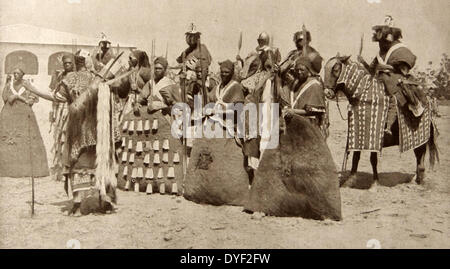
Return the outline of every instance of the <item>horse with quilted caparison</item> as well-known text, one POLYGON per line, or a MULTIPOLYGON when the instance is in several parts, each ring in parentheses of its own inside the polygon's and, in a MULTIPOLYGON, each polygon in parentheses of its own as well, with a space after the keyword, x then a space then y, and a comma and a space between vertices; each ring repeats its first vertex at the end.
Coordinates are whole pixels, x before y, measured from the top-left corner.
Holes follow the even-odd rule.
POLYGON ((422 184, 425 176, 425 155, 428 147, 430 158, 430 165, 434 166, 435 160, 439 160, 437 146, 435 140, 438 134, 431 116, 431 111, 428 103, 421 117, 416 118, 406 107, 397 106, 397 119, 391 129, 392 135, 384 132, 389 99, 385 91, 385 84, 375 76, 370 75, 368 71, 357 63, 350 60, 350 56, 342 56, 338 54, 327 62, 325 66, 324 84, 326 89, 331 89, 330 93, 335 94, 339 91, 343 92, 349 101, 351 108, 348 119, 348 132, 346 154, 353 150, 353 156, 351 172, 346 184, 351 186, 356 179, 356 174, 360 157, 361 151, 371 151, 370 159, 372 167, 374 181, 378 181, 377 161, 377 153, 381 153, 382 148, 398 145, 401 153, 413 148, 416 158, 416 184, 422 184))

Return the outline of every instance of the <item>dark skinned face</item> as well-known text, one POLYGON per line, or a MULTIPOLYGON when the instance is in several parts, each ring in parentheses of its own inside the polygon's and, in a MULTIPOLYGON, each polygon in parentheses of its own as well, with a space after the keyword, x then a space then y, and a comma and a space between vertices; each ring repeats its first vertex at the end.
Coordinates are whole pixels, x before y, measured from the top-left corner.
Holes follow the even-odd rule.
POLYGON ((63 66, 65 71, 68 72, 74 71, 73 70, 73 63, 72 59, 65 59, 63 62, 63 66))
POLYGON ((137 58, 133 55, 131 54, 129 57, 129 63, 130 67, 134 67, 137 66, 138 62, 137 58))
POLYGON ((220 74, 223 85, 229 84, 228 83, 231 79, 233 75, 233 73, 227 68, 221 68, 220 70, 220 74))
POLYGON ((15 69, 13 72, 14 80, 17 81, 21 81, 23 77, 24 74, 18 69, 15 69))
POLYGON ((103 53, 104 51, 104 53, 108 50, 107 43, 106 42, 101 42, 100 45, 100 47, 103 53))
MULTIPOLYGON (((298 39, 295 43, 298 50, 302 50, 303 48, 303 39, 298 39)), ((307 42, 307 46, 309 43, 310 42, 307 42)))
POLYGON ((187 34, 186 36, 186 40, 187 44, 191 47, 197 45, 198 37, 199 39, 198 35, 191 34, 187 34))
MULTIPOLYGON (((196 69, 195 70, 197 79, 200 80, 202 79, 202 68, 200 67, 196 67, 196 69)), ((204 71, 206 75, 208 73, 208 69, 207 68, 204 71)))
POLYGON ((309 71, 306 66, 302 65, 297 65, 295 69, 296 72, 295 73, 297 77, 297 78, 301 83, 305 81, 306 81, 309 75, 309 71))
POLYGON ((154 76, 155 74, 155 80, 159 81, 161 79, 164 77, 165 70, 163 66, 159 63, 155 65, 154 76))

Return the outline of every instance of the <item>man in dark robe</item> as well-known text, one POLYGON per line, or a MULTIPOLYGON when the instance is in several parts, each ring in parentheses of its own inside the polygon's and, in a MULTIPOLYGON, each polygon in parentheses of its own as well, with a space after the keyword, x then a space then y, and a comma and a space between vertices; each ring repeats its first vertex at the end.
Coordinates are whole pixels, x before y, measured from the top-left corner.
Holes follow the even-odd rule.
POLYGON ((411 109, 416 116, 420 115, 423 110, 421 103, 426 103, 425 94, 416 87, 402 87, 398 81, 407 80, 412 76, 408 73, 415 66, 416 57, 407 46, 401 43, 402 33, 400 28, 394 27, 392 16, 386 16, 384 25, 377 25, 372 28, 374 32, 372 40, 378 42, 380 51, 369 66, 360 55, 358 59, 372 75, 376 75, 384 82, 386 91, 390 98, 389 108, 386 122, 385 133, 392 135, 391 129, 397 118, 397 114, 396 103, 401 107, 409 104, 411 109))
POLYGON ((189 31, 185 33, 186 37, 186 43, 188 44, 188 48, 184 50, 181 54, 176 60, 180 65, 173 68, 181 68, 183 64, 185 64, 188 72, 187 74, 187 80, 195 79, 195 67, 199 61, 203 68, 208 68, 212 62, 212 58, 205 44, 201 44, 200 39, 201 32, 197 31, 195 25, 191 24, 189 31))
POLYGON ((99 42, 99 52, 95 53, 93 61, 94 63, 94 69, 98 72, 112 59, 116 56, 115 55, 112 48, 111 47, 111 42, 106 39, 106 37, 102 37, 104 38, 99 42))

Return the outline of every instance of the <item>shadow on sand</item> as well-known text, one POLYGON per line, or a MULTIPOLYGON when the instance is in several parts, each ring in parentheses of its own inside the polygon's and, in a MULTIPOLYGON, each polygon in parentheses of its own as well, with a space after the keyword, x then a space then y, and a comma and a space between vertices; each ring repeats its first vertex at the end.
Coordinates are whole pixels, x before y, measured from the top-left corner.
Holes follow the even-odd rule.
MULTIPOLYGON (((100 205, 99 200, 99 196, 98 194, 90 195, 82 200, 81 206, 80 207, 80 211, 82 215, 97 214, 105 214, 105 208, 101 208, 100 205)), ((65 201, 57 202, 50 204, 52 205, 60 207, 61 212, 65 214, 66 214, 72 209, 73 205, 73 201, 71 200, 67 200, 65 201)), ((116 210, 112 209, 113 212, 116 210)))
MULTIPOLYGON (((411 182, 415 174, 395 172, 385 172, 383 173, 378 173, 379 177, 378 184, 382 186, 388 187, 392 187, 397 185, 411 182)), ((370 188, 374 182, 372 173, 362 172, 356 172, 356 178, 349 187, 347 183, 344 187, 348 187, 356 189, 370 189, 370 188)), ((345 171, 342 175, 340 181, 341 188, 346 183, 350 176, 350 171, 345 171)))

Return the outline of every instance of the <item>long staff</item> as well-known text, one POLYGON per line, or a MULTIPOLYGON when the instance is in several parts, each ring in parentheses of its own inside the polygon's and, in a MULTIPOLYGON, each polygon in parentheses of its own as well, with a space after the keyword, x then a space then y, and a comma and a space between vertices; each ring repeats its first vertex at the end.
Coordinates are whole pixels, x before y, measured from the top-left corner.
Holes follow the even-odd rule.
POLYGON ((32 148, 31 133, 31 107, 30 105, 30 110, 28 114, 28 118, 27 122, 28 128, 28 132, 29 152, 29 163, 31 167, 30 172, 31 170, 31 183, 32 187, 31 206, 31 217, 35 216, 34 215, 35 194, 34 177, 34 169, 32 153, 33 152, 32 148))

